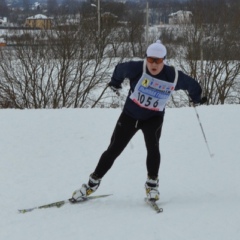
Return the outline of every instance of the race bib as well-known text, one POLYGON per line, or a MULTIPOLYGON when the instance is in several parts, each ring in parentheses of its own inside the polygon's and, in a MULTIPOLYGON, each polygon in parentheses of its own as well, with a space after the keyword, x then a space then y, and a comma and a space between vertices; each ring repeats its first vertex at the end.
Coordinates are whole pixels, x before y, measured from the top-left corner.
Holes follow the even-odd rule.
POLYGON ((130 97, 133 101, 141 107, 146 108, 150 110, 157 111, 163 111, 171 95, 175 88, 177 80, 177 76, 176 75, 174 83, 170 83, 163 80, 156 79, 145 73, 143 73, 130 97))

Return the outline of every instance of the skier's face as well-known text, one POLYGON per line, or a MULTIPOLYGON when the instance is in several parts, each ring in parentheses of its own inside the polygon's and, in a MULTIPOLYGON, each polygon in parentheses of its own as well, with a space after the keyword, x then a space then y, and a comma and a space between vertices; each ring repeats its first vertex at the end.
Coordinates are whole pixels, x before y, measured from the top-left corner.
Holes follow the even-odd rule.
POLYGON ((160 73, 163 67, 164 63, 163 64, 163 59, 161 58, 147 57, 147 67, 149 71, 152 75, 156 75, 160 73))

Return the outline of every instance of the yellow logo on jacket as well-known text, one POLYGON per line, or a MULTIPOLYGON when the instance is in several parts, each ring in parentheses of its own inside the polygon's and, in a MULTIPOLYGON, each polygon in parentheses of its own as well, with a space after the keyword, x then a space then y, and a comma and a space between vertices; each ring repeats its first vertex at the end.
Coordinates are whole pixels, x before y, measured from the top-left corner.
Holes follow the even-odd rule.
POLYGON ((149 81, 146 77, 144 80, 143 78, 142 85, 142 86, 147 87, 149 86, 150 79, 149 81))

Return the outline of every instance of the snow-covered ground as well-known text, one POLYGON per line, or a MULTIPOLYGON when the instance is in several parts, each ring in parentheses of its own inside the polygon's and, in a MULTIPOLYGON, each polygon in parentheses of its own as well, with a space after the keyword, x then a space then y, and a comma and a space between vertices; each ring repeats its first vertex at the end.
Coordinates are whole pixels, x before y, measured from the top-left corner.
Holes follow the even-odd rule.
POLYGON ((116 161, 113 167, 103 179, 100 187, 95 194, 113 194, 112 196, 77 205, 66 205, 61 208, 42 209, 24 214, 19 214, 17 209, 28 208, 65 199, 71 196, 72 192, 88 179, 89 174, 93 171, 101 154, 109 144, 111 134, 121 110, 117 109, 73 109, 51 110, 0 110, 0 207, 1 211, 0 226, 0 240, 74 240, 78 239, 93 240, 119 240, 128 239, 147 240, 236 240, 240 239, 240 136, 240 105, 225 105, 223 106, 201 106, 197 108, 211 151, 215 154, 213 158, 210 157, 197 119, 193 108, 167 109, 160 143, 162 158, 160 173, 160 190, 161 194, 160 205, 164 209, 164 213, 156 214, 143 200, 145 196, 144 185, 146 178, 145 158, 146 154, 142 133, 138 132, 122 154, 116 161))

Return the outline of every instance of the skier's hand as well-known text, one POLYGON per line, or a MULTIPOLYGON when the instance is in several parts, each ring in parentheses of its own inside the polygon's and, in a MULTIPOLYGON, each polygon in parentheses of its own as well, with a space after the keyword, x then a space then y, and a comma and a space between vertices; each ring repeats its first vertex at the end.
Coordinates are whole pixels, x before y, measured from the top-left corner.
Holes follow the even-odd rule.
POLYGON ((205 96, 201 98, 200 105, 205 104, 207 101, 208 100, 206 96, 205 96))
POLYGON ((198 106, 206 103, 207 101, 207 97, 205 96, 201 98, 200 101, 196 102, 192 101, 193 105, 194 106, 198 106))
POLYGON ((113 84, 111 82, 107 85, 111 88, 111 90, 117 94, 119 97, 120 95, 120 94, 119 90, 122 89, 121 85, 118 86, 113 84))

